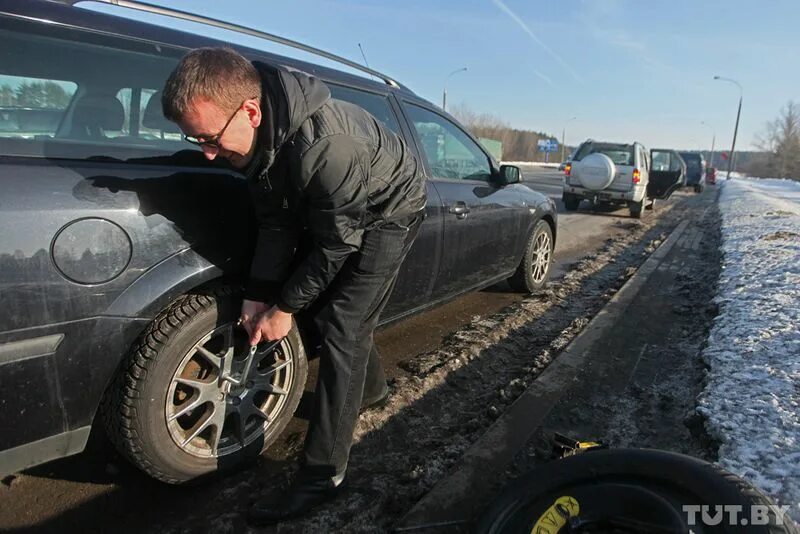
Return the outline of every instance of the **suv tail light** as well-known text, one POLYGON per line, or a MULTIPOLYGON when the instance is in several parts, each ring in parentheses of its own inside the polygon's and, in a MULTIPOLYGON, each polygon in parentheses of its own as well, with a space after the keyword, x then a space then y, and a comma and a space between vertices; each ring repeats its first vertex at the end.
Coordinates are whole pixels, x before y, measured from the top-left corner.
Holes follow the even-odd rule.
POLYGON ((571 174, 571 167, 572 167, 571 163, 569 163, 565 165, 564 172, 565 176, 570 176, 571 174))
POLYGON ((632 181, 635 185, 636 184, 640 183, 641 178, 641 174, 639 169, 634 169, 632 175, 632 181))

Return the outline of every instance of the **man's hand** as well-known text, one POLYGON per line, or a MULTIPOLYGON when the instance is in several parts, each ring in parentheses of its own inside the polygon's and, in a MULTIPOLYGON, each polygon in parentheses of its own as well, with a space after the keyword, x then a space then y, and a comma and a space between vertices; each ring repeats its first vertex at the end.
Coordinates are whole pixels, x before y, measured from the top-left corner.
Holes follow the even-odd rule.
POLYGON ((263 302, 248 300, 244 300, 241 311, 240 322, 252 339, 253 329, 255 324, 255 320, 258 316, 267 311, 270 307, 269 305, 263 302))
POLYGON ((292 314, 281 311, 276 305, 252 318, 244 325, 250 336, 250 345, 252 346, 257 344, 263 340, 272 341, 277 341, 287 336, 292 326, 292 314))

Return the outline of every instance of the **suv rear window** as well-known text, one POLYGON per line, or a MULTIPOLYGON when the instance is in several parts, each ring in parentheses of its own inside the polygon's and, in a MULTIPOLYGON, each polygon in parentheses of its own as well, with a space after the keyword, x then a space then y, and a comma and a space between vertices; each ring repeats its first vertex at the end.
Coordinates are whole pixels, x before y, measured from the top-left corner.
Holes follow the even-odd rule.
POLYGON ((680 155, 686 164, 688 168, 693 169, 700 168, 701 164, 701 158, 699 154, 693 153, 680 153, 680 155))
POLYGON ((632 166, 635 164, 634 145, 603 143, 592 143, 583 144, 574 157, 573 161, 579 161, 590 154, 599 153, 607 155, 616 165, 632 166))

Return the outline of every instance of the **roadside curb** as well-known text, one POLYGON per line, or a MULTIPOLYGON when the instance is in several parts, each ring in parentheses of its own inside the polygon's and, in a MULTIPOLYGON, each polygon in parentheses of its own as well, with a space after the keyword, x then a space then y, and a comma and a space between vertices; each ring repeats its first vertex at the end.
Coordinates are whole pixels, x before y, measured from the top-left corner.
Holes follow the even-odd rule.
POLYGON ((516 454, 529 440, 567 390, 567 386, 574 380, 589 356, 589 351, 609 327, 616 322, 680 238, 689 223, 682 221, 580 333, 533 382, 508 409, 463 455, 456 466, 413 506, 395 527, 395 532, 415 532, 446 529, 459 529, 469 521, 474 511, 485 505, 490 481, 510 464, 516 454))

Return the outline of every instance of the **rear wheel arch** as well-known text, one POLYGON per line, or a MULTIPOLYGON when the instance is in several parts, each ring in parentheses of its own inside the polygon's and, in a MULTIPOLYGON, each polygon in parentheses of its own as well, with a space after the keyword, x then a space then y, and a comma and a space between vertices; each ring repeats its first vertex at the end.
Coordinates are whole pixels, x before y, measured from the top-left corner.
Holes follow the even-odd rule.
POLYGON ((540 219, 546 221, 550 228, 552 235, 553 242, 554 248, 556 243, 557 235, 557 225, 555 220, 553 216, 549 213, 546 214, 540 219))
POLYGON ((243 270, 232 265, 217 266, 192 249, 184 249, 163 260, 149 269, 127 287, 107 309, 103 315, 153 319, 174 300, 191 291, 211 284, 215 284, 226 278, 235 278, 237 272, 243 270))
MULTIPOLYGON (((161 314, 183 298, 191 294, 206 294, 237 287, 241 285, 234 280, 219 276, 205 281, 205 276, 197 276, 182 281, 171 286, 169 290, 149 302, 144 309, 143 315, 137 323, 138 327, 132 328, 126 332, 125 339, 116 344, 116 353, 110 356, 116 359, 113 371, 104 380, 102 387, 102 395, 95 407, 91 419, 92 428, 101 423, 99 415, 105 398, 114 384, 118 374, 124 372, 125 361, 127 356, 147 329, 161 314)), ((138 297, 128 299, 129 303, 144 302, 138 297)), ((107 312, 107 316, 113 314, 107 312)))

